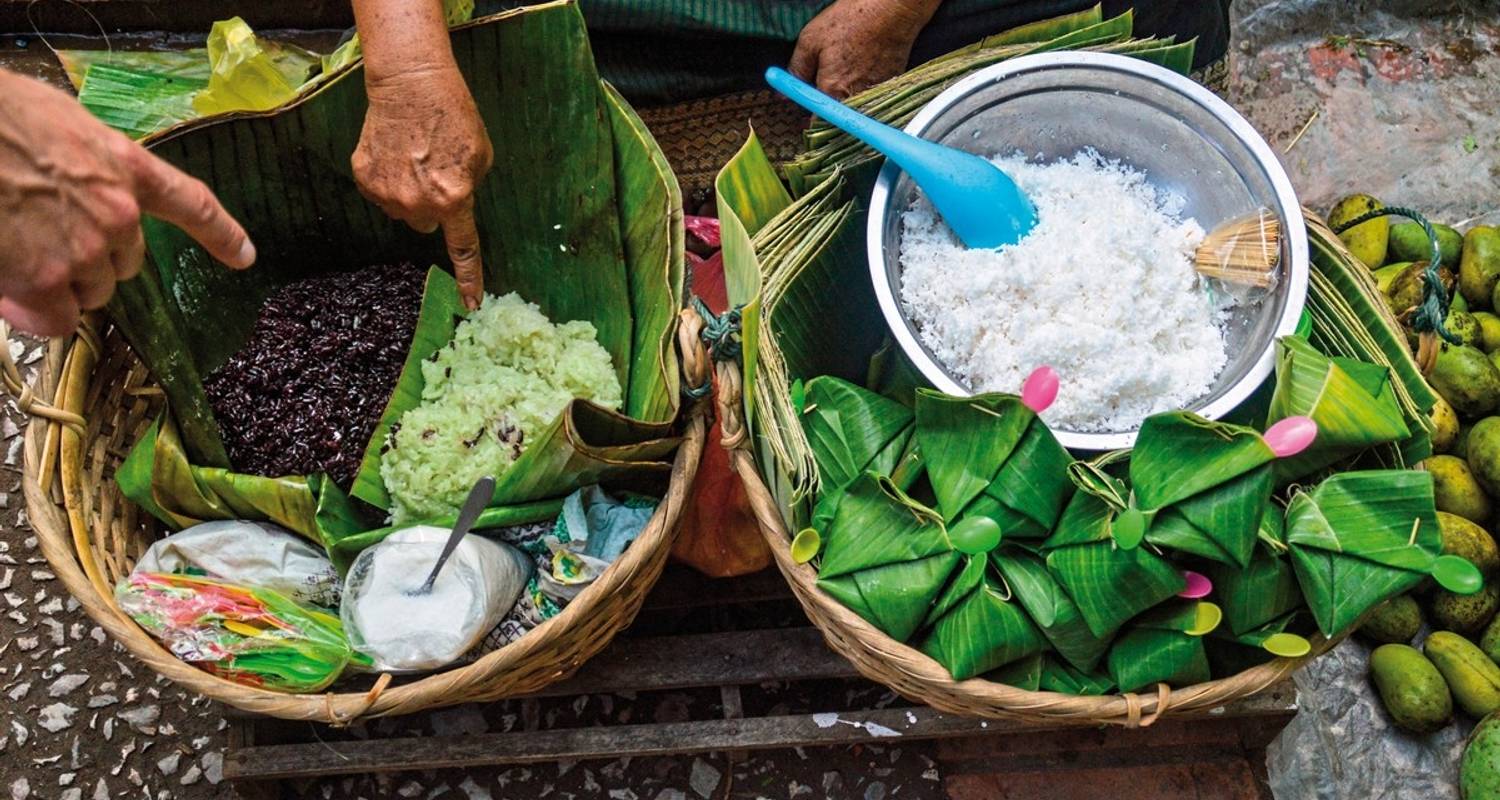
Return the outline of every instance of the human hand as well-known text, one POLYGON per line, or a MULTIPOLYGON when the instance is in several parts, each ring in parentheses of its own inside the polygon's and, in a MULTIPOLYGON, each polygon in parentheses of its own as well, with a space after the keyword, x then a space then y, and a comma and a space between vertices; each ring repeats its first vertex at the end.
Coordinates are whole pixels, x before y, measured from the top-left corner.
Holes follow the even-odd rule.
POLYGON ((255 250, 243 228, 228 214, 205 184, 172 167, 120 133, 105 127, 68 95, 41 82, 0 70, 0 253, 0 316, 17 328, 37 335, 62 335, 74 330, 82 309, 95 309, 107 303, 117 283, 137 275, 146 251, 139 221, 144 211, 181 227, 216 259, 237 270, 249 267, 255 261, 255 250))
POLYGON ((788 67, 790 71, 835 98, 843 99, 897 74, 905 68, 915 41, 940 4, 942 0, 836 0, 806 25, 800 34, 788 67))
POLYGON ((473 209, 473 196, 476 186, 493 163, 491 142, 473 99, 455 65, 406 72, 367 81, 369 104, 360 141, 352 157, 353 172, 362 193, 394 218, 404 221, 419 232, 429 233, 442 226, 462 298, 469 309, 477 308, 483 292, 483 270, 473 209))

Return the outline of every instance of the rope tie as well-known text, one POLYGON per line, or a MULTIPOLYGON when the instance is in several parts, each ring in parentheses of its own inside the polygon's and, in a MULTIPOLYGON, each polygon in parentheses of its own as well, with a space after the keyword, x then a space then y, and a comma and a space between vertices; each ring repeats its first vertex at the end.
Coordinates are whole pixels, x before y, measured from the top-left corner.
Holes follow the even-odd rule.
MULTIPOLYGON (((32 387, 25 382, 9 351, 10 331, 9 326, 0 321, 0 385, 12 398, 18 410, 25 414, 63 425, 81 437, 86 432, 86 420, 80 415, 55 407, 49 403, 37 398, 32 387)), ((85 328, 79 327, 79 332, 82 339, 85 328)), ((98 347, 96 343, 89 346, 98 347)))
POLYGON ((679 313, 679 324, 677 334, 679 351, 684 381, 682 392, 690 400, 698 400, 708 395, 712 389, 710 366, 711 362, 700 336, 705 324, 703 318, 693 309, 682 309, 679 313))
POLYGON ((368 692, 363 697, 357 710, 347 715, 341 715, 336 712, 333 705, 334 693, 324 693, 325 709, 329 726, 337 728, 343 728, 357 720, 370 710, 392 681, 392 675, 388 673, 382 673, 368 692))
POLYGON ((696 295, 691 301, 694 309, 706 321, 700 336, 716 360, 733 360, 740 357, 742 350, 740 336, 743 306, 737 306, 720 315, 715 315, 696 295))
POLYGON ((1143 728, 1151 726, 1167 711, 1171 694, 1171 688, 1165 683, 1157 683, 1157 700, 1156 705, 1152 713, 1143 715, 1143 703, 1139 695, 1133 692, 1120 695, 1126 704, 1126 716, 1124 727, 1131 729, 1143 728))
POLYGON ((1445 323, 1450 304, 1450 298, 1446 289, 1442 284, 1440 272, 1441 260, 1440 246, 1435 230, 1430 222, 1417 211, 1402 207, 1389 207, 1370 211, 1333 229, 1335 234, 1340 234, 1360 224, 1389 215, 1405 217, 1419 224, 1428 238, 1430 249, 1430 260, 1423 272, 1423 289, 1421 301, 1411 314, 1410 323, 1413 330, 1420 334, 1434 334, 1451 344, 1461 344, 1461 339, 1446 328, 1445 323))

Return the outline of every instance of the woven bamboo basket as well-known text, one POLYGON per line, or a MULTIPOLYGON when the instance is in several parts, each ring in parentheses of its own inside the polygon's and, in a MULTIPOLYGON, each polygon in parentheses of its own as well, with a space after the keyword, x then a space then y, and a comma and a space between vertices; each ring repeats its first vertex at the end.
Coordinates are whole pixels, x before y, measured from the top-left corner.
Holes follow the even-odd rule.
MULTIPOLYGON (((707 405, 701 402, 685 411, 682 441, 676 453, 667 492, 639 538, 598 578, 561 612, 516 641, 473 662, 421 677, 394 680, 387 673, 360 690, 298 696, 255 688, 222 679, 178 659, 114 605, 112 588, 154 539, 166 533, 154 518, 123 498, 112 476, 165 402, 147 370, 118 332, 96 315, 86 320, 75 335, 50 342, 35 382, 27 387, 7 351, 0 355, 0 380, 34 421, 26 431, 23 485, 30 519, 43 553, 62 584, 109 636, 153 670, 192 691, 246 711, 282 718, 344 725, 361 718, 397 715, 466 702, 487 701, 535 692, 572 674, 632 621, 662 571, 692 485, 705 440, 707 405)), ((700 386, 707 377, 707 360, 697 336, 702 324, 694 313, 684 311, 678 331, 686 386, 700 386)))
POLYGON ((947 712, 964 716, 1050 724, 1115 725, 1132 728, 1149 726, 1165 715, 1213 709, 1257 693, 1288 678, 1302 664, 1338 644, 1319 635, 1311 638, 1312 651, 1301 658, 1279 658, 1227 678, 1175 689, 1160 683, 1154 693, 1124 693, 1101 696, 1077 696, 1051 692, 1025 690, 982 679, 954 680, 943 666, 919 651, 890 637, 816 587, 817 574, 810 564, 795 563, 790 552, 791 537, 781 509, 759 472, 744 427, 738 367, 731 363, 719 363, 719 410, 727 447, 731 448, 731 463, 746 487, 749 503, 778 567, 811 622, 821 631, 829 647, 850 661, 864 677, 885 685, 910 700, 947 712))

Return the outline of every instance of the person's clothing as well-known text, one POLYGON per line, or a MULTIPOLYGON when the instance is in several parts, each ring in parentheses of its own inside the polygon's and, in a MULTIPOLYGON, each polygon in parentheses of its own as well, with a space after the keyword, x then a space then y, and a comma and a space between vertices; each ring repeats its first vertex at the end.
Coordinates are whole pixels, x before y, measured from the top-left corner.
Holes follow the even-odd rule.
MULTIPOLYGON (((599 69, 634 105, 650 106, 763 87, 762 74, 767 66, 787 64, 802 28, 834 0, 580 0, 599 69)), ((1099 0, 945 0, 915 43, 910 63, 917 64, 972 43, 988 35, 1039 20, 1087 9, 1099 0)), ((1195 70, 1222 59, 1228 46, 1228 0, 1104 0, 1106 17, 1134 7, 1136 36, 1177 36, 1180 42, 1196 36, 1195 70)), ((481 11, 526 4, 523 0, 480 0, 481 11)))

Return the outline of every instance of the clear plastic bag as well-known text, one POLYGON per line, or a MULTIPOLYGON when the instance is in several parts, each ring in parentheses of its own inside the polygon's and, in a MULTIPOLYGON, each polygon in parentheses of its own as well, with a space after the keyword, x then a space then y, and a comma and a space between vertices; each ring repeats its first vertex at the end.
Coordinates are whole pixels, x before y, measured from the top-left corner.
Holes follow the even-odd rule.
POLYGON ((439 668, 459 659, 501 621, 523 592, 533 568, 529 558, 514 548, 473 534, 461 540, 429 591, 418 592, 435 563, 451 531, 433 526, 418 526, 393 533, 378 544, 361 552, 348 572, 341 613, 353 647, 374 661, 379 669, 391 671, 413 671, 439 668))
POLYGON ((316 692, 332 684, 349 664, 368 666, 368 661, 352 652, 339 619, 328 613, 300 605, 275 591, 245 587, 189 575, 136 572, 121 580, 114 593, 120 607, 178 657, 232 681, 266 689, 296 693, 316 692))

